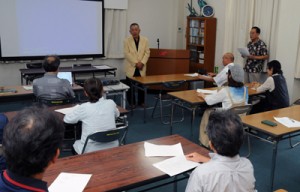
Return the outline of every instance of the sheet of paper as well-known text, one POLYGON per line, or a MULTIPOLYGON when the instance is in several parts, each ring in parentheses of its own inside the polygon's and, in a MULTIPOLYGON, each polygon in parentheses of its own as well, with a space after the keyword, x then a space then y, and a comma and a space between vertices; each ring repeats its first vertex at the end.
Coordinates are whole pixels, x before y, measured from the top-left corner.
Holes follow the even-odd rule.
POLYGON ((100 65, 98 66, 93 66, 96 67, 98 69, 111 69, 111 67, 106 65, 100 65))
POLYGON ((300 127, 300 121, 295 120, 288 117, 274 117, 275 120, 280 123, 289 128, 291 128, 300 127))
POLYGON ((33 90, 33 86, 24 86, 22 87, 26 90, 33 90))
POLYGON ((247 47, 242 47, 244 48, 238 48, 238 50, 242 56, 250 56, 250 54, 247 47))
POLYGON ((146 157, 161 156, 179 156, 184 155, 181 143, 180 143, 173 145, 158 145, 152 144, 148 142, 144 142, 145 154, 146 157))
POLYGON ((54 111, 64 114, 67 114, 75 110, 79 105, 77 105, 73 107, 58 109, 54 111))
POLYGON ((84 174, 66 173, 63 172, 59 174, 59 175, 50 186, 49 188, 49 192, 64 192, 68 191, 77 192, 82 192, 90 179, 92 175, 90 174, 84 174))
POLYGON ((192 161, 186 160, 185 156, 183 155, 184 156, 179 156, 167 159, 163 161, 154 164, 152 165, 170 176, 173 176, 189 170, 194 168, 198 166, 200 164, 192 161))
POLYGON ((217 90, 211 90, 201 89, 197 89, 197 92, 200 92, 206 94, 216 94, 217 92, 217 90))
POLYGON ((184 76, 195 77, 199 76, 198 75, 198 73, 193 73, 191 74, 184 74, 184 76))

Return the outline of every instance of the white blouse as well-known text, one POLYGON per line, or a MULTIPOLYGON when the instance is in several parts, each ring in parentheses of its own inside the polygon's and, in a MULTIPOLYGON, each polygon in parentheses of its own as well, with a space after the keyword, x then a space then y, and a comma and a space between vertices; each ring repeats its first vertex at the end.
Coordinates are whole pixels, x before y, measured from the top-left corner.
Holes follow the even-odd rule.
MULTIPOLYGON (((73 146, 75 150, 78 154, 81 154, 83 146, 88 135, 100 131, 104 131, 116 128, 115 120, 120 114, 117 108, 115 103, 111 100, 107 100, 102 97, 95 103, 86 102, 78 106, 72 113, 66 114, 64 118, 64 122, 72 124, 76 123, 81 120, 82 124, 82 132, 81 139, 76 141, 73 146)), ((94 142, 90 140, 86 147, 85 152, 90 152, 102 149, 118 146, 118 141, 115 141, 107 143, 100 143, 94 142)))

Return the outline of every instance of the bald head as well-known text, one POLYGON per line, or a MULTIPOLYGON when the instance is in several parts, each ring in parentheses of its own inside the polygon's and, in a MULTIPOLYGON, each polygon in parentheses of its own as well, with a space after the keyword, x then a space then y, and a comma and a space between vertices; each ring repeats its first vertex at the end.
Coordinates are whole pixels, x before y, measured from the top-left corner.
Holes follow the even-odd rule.
POLYGON ((222 62, 225 67, 227 65, 234 62, 234 55, 233 54, 228 52, 229 53, 225 53, 222 58, 222 62))

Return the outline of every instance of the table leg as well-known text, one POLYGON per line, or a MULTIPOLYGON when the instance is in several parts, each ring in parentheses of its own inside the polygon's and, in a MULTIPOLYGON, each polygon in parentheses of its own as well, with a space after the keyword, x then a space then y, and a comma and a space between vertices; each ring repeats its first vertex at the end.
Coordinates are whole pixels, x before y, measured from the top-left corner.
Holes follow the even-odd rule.
POLYGON ((275 171, 277 155, 278 143, 277 139, 276 141, 273 142, 273 154, 272 158, 271 173, 271 182, 270 191, 272 192, 273 190, 274 178, 275 174, 274 176, 275 171))
POLYGON ((126 90, 123 90, 122 93, 122 97, 121 100, 122 98, 121 104, 124 109, 126 108, 126 90))
POLYGON ((21 85, 23 85, 23 74, 21 72, 21 85))
POLYGON ((147 88, 145 85, 144 90, 144 123, 146 123, 146 113, 147 99, 147 88))
POLYGON ((194 124, 195 114, 196 108, 194 108, 196 107, 192 108, 192 112, 191 123, 191 139, 193 139, 193 128, 194 124))
POLYGON ((173 133, 173 122, 174 108, 174 102, 172 97, 172 101, 171 104, 172 102, 171 107, 170 124, 170 135, 174 134, 173 133))

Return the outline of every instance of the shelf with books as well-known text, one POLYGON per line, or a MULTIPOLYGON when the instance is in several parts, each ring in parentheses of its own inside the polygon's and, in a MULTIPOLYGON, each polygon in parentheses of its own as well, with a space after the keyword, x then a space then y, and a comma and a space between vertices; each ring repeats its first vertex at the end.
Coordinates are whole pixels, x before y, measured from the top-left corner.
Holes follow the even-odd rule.
POLYGON ((214 65, 215 50, 216 32, 216 18, 192 17, 187 17, 186 39, 186 49, 190 50, 190 73, 197 72, 200 68, 200 70, 209 72, 214 70, 214 65))

